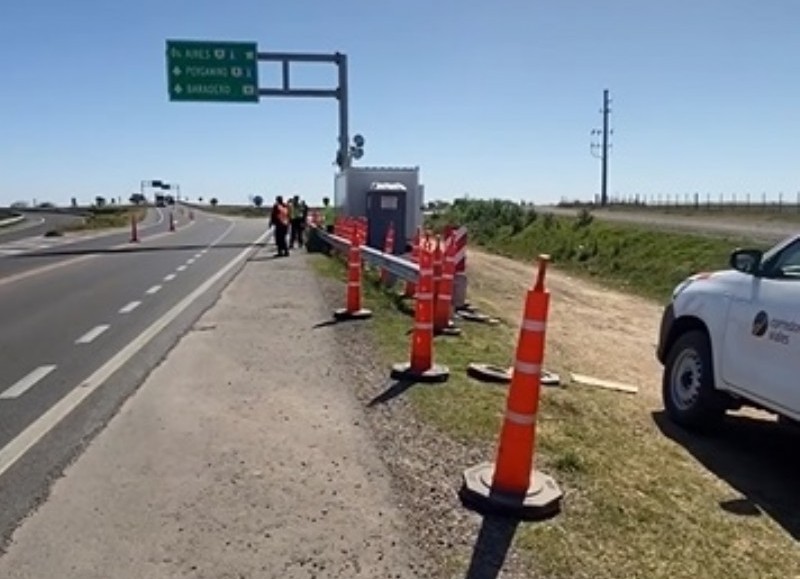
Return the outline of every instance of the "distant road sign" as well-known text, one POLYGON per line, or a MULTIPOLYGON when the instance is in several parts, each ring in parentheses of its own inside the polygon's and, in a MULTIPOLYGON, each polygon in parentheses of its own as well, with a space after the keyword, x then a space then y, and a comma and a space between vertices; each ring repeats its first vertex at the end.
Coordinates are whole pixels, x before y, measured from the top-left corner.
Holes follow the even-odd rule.
POLYGON ((198 102, 259 102, 257 44, 248 42, 178 41, 168 40, 166 48, 169 97, 171 101, 198 102))

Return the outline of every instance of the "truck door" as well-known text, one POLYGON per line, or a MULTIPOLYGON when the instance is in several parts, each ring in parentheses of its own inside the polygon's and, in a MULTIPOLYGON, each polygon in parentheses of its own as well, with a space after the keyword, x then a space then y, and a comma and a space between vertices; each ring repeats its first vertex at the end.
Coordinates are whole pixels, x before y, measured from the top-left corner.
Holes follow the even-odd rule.
POLYGON ((721 364, 723 381, 736 389, 745 391, 755 399, 792 413, 800 413, 800 307, 800 241, 796 241, 765 262, 763 276, 753 277, 748 289, 732 299, 725 328, 721 364))

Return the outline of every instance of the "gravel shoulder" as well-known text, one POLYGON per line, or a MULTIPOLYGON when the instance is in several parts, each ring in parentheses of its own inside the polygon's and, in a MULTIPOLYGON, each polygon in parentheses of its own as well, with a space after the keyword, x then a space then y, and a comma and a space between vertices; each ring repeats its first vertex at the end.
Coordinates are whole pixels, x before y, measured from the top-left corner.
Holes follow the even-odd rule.
POLYGON ((390 477, 363 422, 363 411, 352 395, 352 382, 364 378, 341 358, 342 336, 335 328, 318 325, 331 315, 321 302, 317 282, 300 251, 289 259, 275 260, 263 253, 250 261, 222 294, 217 304, 206 312, 52 489, 50 499, 17 530, 5 556, 0 559, 0 576, 12 579, 51 577, 66 579, 146 577, 404 578, 433 576, 417 549, 390 477))

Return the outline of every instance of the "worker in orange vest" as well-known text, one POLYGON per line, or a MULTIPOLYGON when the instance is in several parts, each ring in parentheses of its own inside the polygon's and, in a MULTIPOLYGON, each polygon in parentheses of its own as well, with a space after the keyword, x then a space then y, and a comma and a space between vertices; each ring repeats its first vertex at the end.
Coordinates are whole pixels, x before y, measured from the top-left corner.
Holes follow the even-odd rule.
POLYGON ((289 256, 289 251, 287 243, 287 236, 289 228, 289 210, 283 200, 283 196, 277 196, 271 212, 270 223, 274 230, 274 237, 278 252, 276 256, 289 256))

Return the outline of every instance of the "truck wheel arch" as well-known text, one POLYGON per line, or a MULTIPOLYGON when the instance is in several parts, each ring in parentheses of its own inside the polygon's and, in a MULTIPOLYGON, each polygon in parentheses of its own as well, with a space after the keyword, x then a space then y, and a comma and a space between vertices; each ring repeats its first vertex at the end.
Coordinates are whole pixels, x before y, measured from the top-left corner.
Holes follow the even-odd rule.
POLYGON ((663 350, 665 357, 679 337, 687 332, 694 330, 698 330, 705 333, 711 346, 712 358, 716 358, 714 345, 712 335, 704 321, 697 317, 689 315, 679 317, 675 320, 668 334, 663 350))

